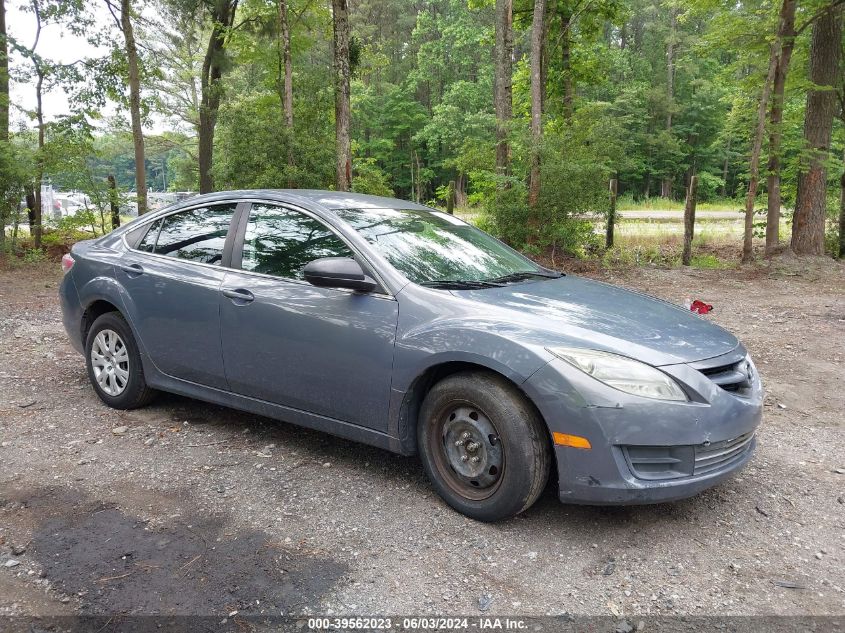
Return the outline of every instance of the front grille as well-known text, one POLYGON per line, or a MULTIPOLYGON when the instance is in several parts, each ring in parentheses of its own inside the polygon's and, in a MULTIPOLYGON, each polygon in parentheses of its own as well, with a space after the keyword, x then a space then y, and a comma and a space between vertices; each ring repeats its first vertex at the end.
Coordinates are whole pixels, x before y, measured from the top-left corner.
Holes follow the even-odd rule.
POLYGON ((699 371, 724 390, 740 395, 746 395, 750 392, 752 385, 752 365, 744 358, 737 362, 719 366, 699 369, 699 371))
POLYGON ((726 469, 743 459, 753 446, 753 431, 729 440, 697 445, 663 446, 646 446, 630 445, 621 447, 631 472, 639 479, 650 481, 675 479, 698 475, 704 475, 712 472, 726 469))
POLYGON ((695 447, 695 458, 694 475, 701 475, 724 468, 742 459, 751 448, 754 435, 752 431, 733 439, 706 445, 699 445, 695 447))

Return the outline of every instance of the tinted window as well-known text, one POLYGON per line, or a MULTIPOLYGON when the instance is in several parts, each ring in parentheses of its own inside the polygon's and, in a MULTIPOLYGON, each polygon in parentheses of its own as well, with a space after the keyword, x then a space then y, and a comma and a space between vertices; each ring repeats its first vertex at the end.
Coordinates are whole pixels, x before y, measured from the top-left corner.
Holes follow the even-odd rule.
POLYGON ((335 212, 353 227, 400 272, 416 283, 428 283, 443 280, 487 280, 513 274, 538 272, 538 268, 534 263, 484 232, 450 215, 434 211, 393 209, 340 209, 335 212))
POLYGON ((210 264, 221 264, 226 237, 236 204, 211 206, 173 214, 165 217, 154 249, 154 253, 210 264))
POLYGON ((163 220, 156 220, 149 228, 149 229, 137 245, 137 250, 148 252, 153 252, 157 236, 163 220))
POLYGON ((303 279, 303 267, 311 261, 323 257, 353 257, 347 245, 324 225, 311 217, 298 212, 271 205, 253 205, 246 229, 243 248, 242 269, 292 279, 303 279))

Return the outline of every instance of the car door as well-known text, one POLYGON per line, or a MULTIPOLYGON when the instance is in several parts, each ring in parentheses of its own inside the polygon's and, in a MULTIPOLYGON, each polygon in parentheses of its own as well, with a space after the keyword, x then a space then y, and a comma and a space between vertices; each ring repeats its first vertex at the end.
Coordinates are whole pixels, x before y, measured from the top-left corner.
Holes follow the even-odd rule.
POLYGON ((231 254, 231 240, 227 242, 237 203, 205 205, 167 215, 153 223, 134 248, 125 252, 115 274, 127 292, 130 305, 128 313, 146 351, 154 363, 162 372, 178 378, 221 389, 227 389, 220 338, 219 292, 225 273, 224 267, 231 254))
POLYGON ((221 331, 226 376, 233 392, 381 431, 386 431, 398 306, 394 298, 382 293, 363 294, 343 289, 319 288, 304 281, 302 270, 308 262, 323 257, 354 257, 352 250, 334 231, 311 214, 278 205, 254 203, 243 221, 233 252, 232 269, 225 274, 221 294, 221 331))

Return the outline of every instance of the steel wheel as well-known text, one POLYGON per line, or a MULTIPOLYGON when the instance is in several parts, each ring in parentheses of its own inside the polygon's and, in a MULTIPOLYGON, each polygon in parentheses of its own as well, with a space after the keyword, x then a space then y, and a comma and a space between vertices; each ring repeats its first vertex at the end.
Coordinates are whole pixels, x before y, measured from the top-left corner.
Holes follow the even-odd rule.
POLYGON ((431 437, 432 441, 437 442, 432 451, 436 467, 450 488, 465 498, 475 500, 483 500, 493 495, 498 488, 505 468, 505 457, 501 441, 493 422, 477 407, 468 403, 448 408, 439 419, 436 432, 431 437))
POLYGON ((110 396, 119 396, 126 388, 130 377, 128 348, 118 333, 110 329, 104 329, 98 332, 91 346, 90 356, 95 379, 99 388, 106 394, 110 396))

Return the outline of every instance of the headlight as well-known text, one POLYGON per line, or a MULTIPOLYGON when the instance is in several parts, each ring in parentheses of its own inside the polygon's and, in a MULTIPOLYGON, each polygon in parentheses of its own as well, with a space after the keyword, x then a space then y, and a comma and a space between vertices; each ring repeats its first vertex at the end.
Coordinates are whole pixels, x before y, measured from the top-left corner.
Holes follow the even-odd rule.
POLYGON ((663 400, 678 401, 687 401, 686 395, 676 382, 663 372, 651 366, 620 355, 602 351, 586 349, 557 347, 558 348, 547 348, 549 352, 598 380, 618 390, 639 396, 663 400))

